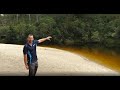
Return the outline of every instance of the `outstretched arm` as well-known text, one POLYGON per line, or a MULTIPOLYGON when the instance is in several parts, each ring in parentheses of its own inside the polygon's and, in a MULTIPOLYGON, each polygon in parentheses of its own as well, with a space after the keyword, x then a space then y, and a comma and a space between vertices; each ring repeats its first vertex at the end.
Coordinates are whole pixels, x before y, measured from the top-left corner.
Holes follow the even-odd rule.
POLYGON ((49 40, 53 37, 49 36, 48 37, 40 39, 37 41, 40 43, 45 42, 43 41, 49 40))

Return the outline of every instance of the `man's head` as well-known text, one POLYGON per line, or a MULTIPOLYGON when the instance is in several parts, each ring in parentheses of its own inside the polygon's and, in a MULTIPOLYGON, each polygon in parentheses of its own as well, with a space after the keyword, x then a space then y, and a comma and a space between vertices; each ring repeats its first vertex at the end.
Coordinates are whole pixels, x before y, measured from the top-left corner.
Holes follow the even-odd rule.
POLYGON ((29 43, 33 43, 32 42, 34 39, 33 35, 31 34, 29 34, 27 38, 27 40, 29 43))

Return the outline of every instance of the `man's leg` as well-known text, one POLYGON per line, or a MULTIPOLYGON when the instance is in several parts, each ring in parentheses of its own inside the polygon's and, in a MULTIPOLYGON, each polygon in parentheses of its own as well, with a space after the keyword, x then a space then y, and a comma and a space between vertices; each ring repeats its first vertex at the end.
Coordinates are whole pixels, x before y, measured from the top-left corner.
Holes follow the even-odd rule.
POLYGON ((35 71, 35 65, 36 64, 32 63, 30 64, 29 65, 29 76, 34 76, 35 74, 34 75, 35 71))
POLYGON ((38 68, 38 62, 35 62, 35 74, 34 72, 35 76, 38 68))
POLYGON ((35 76, 35 75, 37 71, 38 66, 38 62, 34 62, 35 63, 31 63, 29 66, 29 76, 35 76))

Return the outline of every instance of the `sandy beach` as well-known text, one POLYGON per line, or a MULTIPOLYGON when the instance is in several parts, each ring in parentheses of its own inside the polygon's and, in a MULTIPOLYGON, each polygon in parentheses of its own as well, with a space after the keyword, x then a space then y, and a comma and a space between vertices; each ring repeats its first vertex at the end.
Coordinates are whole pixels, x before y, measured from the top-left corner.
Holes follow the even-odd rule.
MULTIPOLYGON (((119 76, 120 74, 120 73, 119 73, 108 68, 98 64, 82 56, 75 54, 71 52, 66 51, 58 49, 45 47, 37 47, 37 52, 38 60, 39 68, 38 66, 37 76, 85 76, 83 75, 87 76, 91 75, 92 76, 108 76, 112 75, 115 76, 119 76)), ((0 76, 28 76, 28 70, 26 70, 23 59, 23 45, 19 45, 5 44, 0 44, 0 76)))

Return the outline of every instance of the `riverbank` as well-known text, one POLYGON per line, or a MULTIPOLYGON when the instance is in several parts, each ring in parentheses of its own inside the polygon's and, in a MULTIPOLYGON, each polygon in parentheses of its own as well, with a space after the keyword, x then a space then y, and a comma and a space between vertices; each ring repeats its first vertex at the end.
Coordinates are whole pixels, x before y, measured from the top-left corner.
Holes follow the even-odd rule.
MULTIPOLYGON (((103 48, 92 48, 80 47, 82 48, 78 47, 74 47, 70 46, 71 47, 67 46, 69 47, 59 46, 48 46, 51 48, 55 48, 63 50, 69 51, 76 54, 81 55, 89 59, 90 60, 91 60, 99 64, 104 65, 104 66, 114 70, 118 72, 120 72, 120 54, 111 49, 111 50, 103 48)), ((45 45, 44 47, 46 47, 45 45)))
MULTIPOLYGON (((58 75, 58 76, 62 75, 63 76, 78 76, 89 75, 98 76, 115 75, 120 75, 119 73, 115 71, 103 66, 92 61, 80 55, 75 54, 68 51, 53 48, 45 47, 37 47, 37 51, 39 66, 37 74, 37 76, 42 76, 42 75, 46 76, 50 76, 50 75, 54 76, 58 75)), ((23 45, 19 45, 5 44, 0 44, 1 49, 0 50, 0 75, 10 76, 8 75, 17 76, 27 76, 28 74, 28 70, 26 70, 24 65, 23 58, 23 54, 22 49, 23 51, 23 45)))

